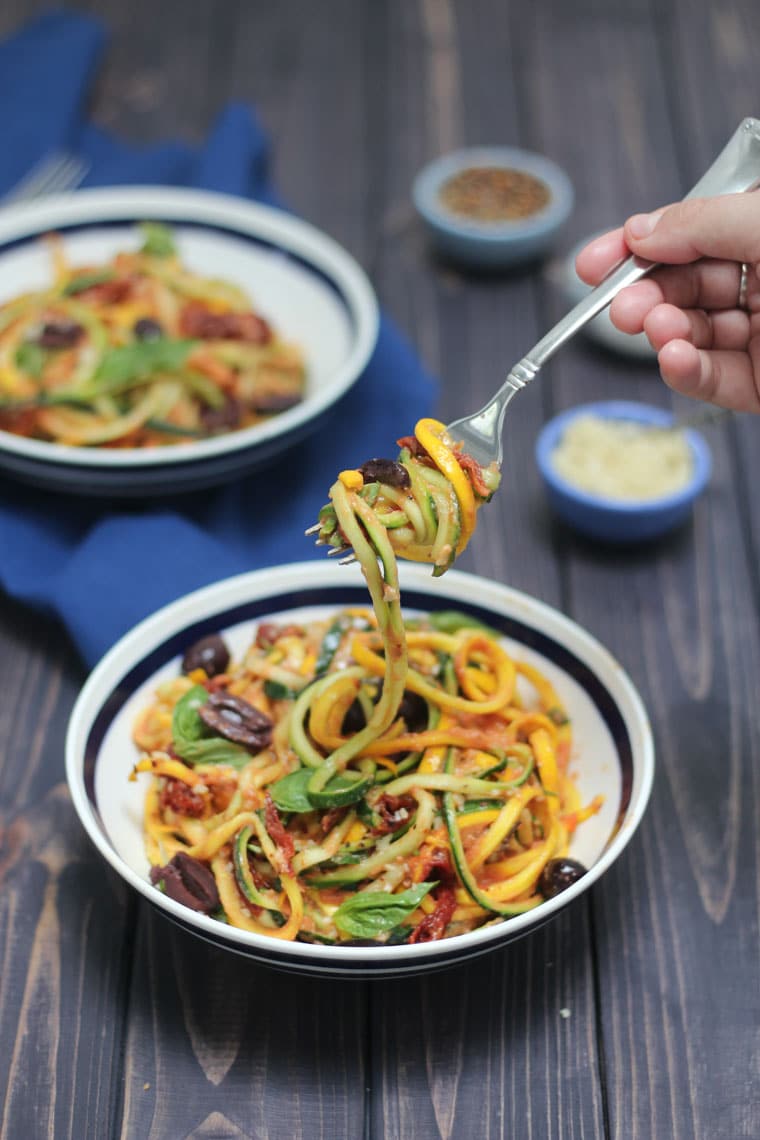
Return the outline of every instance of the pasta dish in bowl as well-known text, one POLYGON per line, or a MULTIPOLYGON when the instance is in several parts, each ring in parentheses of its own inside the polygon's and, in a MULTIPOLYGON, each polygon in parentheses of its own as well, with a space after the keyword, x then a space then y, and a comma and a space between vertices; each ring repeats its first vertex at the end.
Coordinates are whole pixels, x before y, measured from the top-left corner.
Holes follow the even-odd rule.
POLYGON ((10 206, 0 216, 0 472, 46 489, 89 495, 128 497, 183 492, 225 482, 261 466, 317 428, 362 373, 376 344, 379 316, 373 289, 356 261, 326 234, 281 210, 218 193, 163 187, 115 187, 78 191, 62 197, 10 206))
POLYGON ((605 650, 564 616, 510 589, 455 571, 434 579, 425 567, 404 566, 400 575, 407 660, 400 706, 382 696, 389 677, 381 625, 366 606, 366 584, 353 568, 311 562, 243 575, 190 595, 142 623, 107 655, 88 680, 73 715, 67 742, 67 773, 77 811, 97 847, 126 880, 171 918, 203 938, 270 964, 317 974, 392 976, 446 966, 524 935, 588 888, 619 855, 641 819, 651 783, 654 753, 647 719, 633 685, 605 650))
POLYGON ((140 225, 141 243, 137 249, 121 250, 105 262, 72 266, 58 235, 48 235, 52 281, 47 288, 13 297, 0 306, 0 429, 26 437, 77 447, 151 448, 199 439, 251 426, 301 403, 307 370, 299 346, 281 340, 269 322, 252 308, 246 292, 230 281, 202 277, 182 264, 171 227, 148 220, 140 225))

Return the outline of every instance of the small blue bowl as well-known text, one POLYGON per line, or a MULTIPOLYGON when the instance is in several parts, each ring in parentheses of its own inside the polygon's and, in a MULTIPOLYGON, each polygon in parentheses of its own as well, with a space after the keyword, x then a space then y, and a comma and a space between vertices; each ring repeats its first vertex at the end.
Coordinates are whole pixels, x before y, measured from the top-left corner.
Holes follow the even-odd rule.
POLYGON ((666 410, 638 402, 620 401, 604 401, 574 407, 560 414, 546 424, 538 435, 535 451, 537 463, 545 485, 550 504, 562 520, 586 536, 615 543, 632 543, 656 538, 686 521, 690 514, 694 502, 705 488, 712 470, 711 452, 704 438, 693 429, 684 429, 684 435, 693 455, 693 474, 688 484, 676 492, 654 500, 630 501, 617 500, 595 495, 579 489, 566 481, 553 466, 552 455, 569 424, 579 416, 588 415, 666 427, 672 425, 674 416, 666 410))
POLYGON ((518 148, 502 147, 476 147, 449 153, 433 161, 418 174, 413 185, 413 198, 416 208, 426 225, 434 246, 442 255, 461 263, 480 268, 506 267, 539 258, 548 251, 571 212, 574 201, 573 187, 564 171, 548 158, 518 148), (549 189, 549 201, 543 208, 523 219, 500 221, 480 221, 451 211, 441 202, 440 191, 450 178, 466 170, 480 167, 495 167, 530 174, 549 189))

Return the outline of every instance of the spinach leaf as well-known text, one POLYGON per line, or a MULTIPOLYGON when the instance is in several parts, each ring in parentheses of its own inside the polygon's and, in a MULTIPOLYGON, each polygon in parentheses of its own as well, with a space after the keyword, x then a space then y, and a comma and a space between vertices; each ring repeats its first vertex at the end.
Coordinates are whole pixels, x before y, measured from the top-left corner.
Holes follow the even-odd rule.
POLYGON ((246 750, 220 736, 213 734, 200 717, 198 710, 208 699, 208 691, 201 685, 194 685, 175 705, 172 720, 172 735, 174 748, 177 754, 189 764, 225 764, 240 769, 252 758, 246 750))
POLYGON ((30 342, 23 342, 17 349, 14 356, 14 362, 19 369, 35 379, 39 378, 43 370, 48 355, 40 345, 30 342))
POLYGON ((94 286, 108 282, 114 279, 114 273, 109 270, 98 270, 90 272, 84 272, 77 275, 64 287, 63 292, 64 296, 74 296, 94 286))
POLYGON ((143 244, 140 252, 160 258, 168 257, 176 254, 176 247, 171 229, 162 223, 147 221, 139 225, 143 235, 143 244))
POLYGON ((319 677, 326 673, 345 633, 351 627, 352 619, 347 615, 341 615, 333 622, 324 635, 315 666, 315 677, 319 677))
POLYGON ((239 746, 219 736, 213 736, 208 738, 191 741, 183 741, 181 745, 175 740, 174 748, 181 758, 191 765, 216 764, 227 765, 239 770, 245 766, 251 759, 251 755, 239 746))
POLYGON ((207 728, 201 719, 198 710, 208 699, 209 694, 203 685, 195 685, 187 691, 174 707, 172 722, 172 734, 175 742, 179 739, 186 741, 196 741, 207 735, 207 728))
POLYGON ((333 916, 336 925, 342 931, 355 937, 372 938, 397 926, 413 912, 428 892, 437 884, 431 882, 419 884, 407 890, 394 894, 388 894, 383 891, 375 891, 356 894, 344 901, 333 916))
POLYGON ((144 341, 113 348, 105 352, 91 382, 86 386, 93 395, 113 394, 149 379, 158 372, 175 372, 182 368, 195 342, 191 340, 162 338, 152 341, 144 341))
POLYGON ((290 688, 281 682, 268 679, 264 680, 264 692, 266 696, 273 700, 294 699, 299 695, 299 690, 290 688))
POLYGON ((314 808, 308 797, 306 788, 314 772, 308 768, 301 768, 283 777, 270 786, 269 790, 275 805, 279 810, 288 812, 301 813, 313 811, 314 808))

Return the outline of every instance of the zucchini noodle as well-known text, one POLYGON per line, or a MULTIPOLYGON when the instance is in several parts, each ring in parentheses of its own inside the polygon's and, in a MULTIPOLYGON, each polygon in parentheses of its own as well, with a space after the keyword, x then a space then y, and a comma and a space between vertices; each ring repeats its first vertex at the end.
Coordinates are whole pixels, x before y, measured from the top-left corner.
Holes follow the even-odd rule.
POLYGON ((273 938, 331 945, 420 943, 464 933, 537 907, 547 895, 547 870, 566 857, 573 830, 601 806, 598 798, 583 806, 569 770, 572 746, 571 727, 557 692, 538 669, 511 658, 498 634, 448 610, 402 621, 391 536, 341 482, 333 497, 339 517, 347 510, 345 536, 365 563, 374 609, 352 609, 300 624, 261 623, 241 660, 193 669, 191 650, 181 675, 162 684, 133 727, 140 754, 133 776, 150 780, 144 808, 144 833, 152 880, 171 897, 241 929, 273 938), (228 720, 201 715, 205 705, 228 711, 228 720), (240 723, 253 734, 241 747, 240 723))
POLYGON ((298 626, 263 623, 241 662, 231 665, 223 642, 214 667, 193 669, 193 649, 184 658, 185 675, 162 686, 135 726, 134 737, 143 753, 134 770, 152 777, 145 803, 145 841, 153 882, 175 899, 255 934, 325 944, 425 942, 453 936, 531 909, 584 872, 567 854, 571 834, 602 805, 599 796, 584 807, 569 771, 571 726, 556 690, 537 668, 512 659, 497 634, 460 614, 445 612, 403 622, 396 556, 432 564, 434 574, 443 573, 472 537, 478 509, 499 485, 498 469, 483 470, 449 439, 442 424, 422 419, 395 461, 377 460, 341 474, 330 491, 330 502, 320 514, 317 540, 340 552, 352 550, 366 578, 374 611, 354 610, 298 626))
POLYGON ((299 403, 304 396, 305 370, 301 349, 279 337, 270 324, 252 308, 248 295, 232 282, 201 277, 182 264, 170 229, 157 223, 143 223, 141 248, 119 252, 102 265, 70 265, 59 237, 51 236, 52 279, 46 288, 17 297, 0 306, 0 429, 34 439, 80 447, 145 448, 188 442, 251 426, 299 403))

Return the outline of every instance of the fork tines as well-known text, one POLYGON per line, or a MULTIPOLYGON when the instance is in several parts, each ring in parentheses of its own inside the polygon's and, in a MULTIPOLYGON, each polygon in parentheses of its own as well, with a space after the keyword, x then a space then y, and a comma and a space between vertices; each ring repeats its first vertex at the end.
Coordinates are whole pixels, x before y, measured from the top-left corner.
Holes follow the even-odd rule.
POLYGON ((47 155, 28 171, 26 175, 2 198, 3 204, 34 199, 53 194, 60 193, 73 189, 81 183, 89 169, 89 162, 64 151, 59 151, 47 155))

